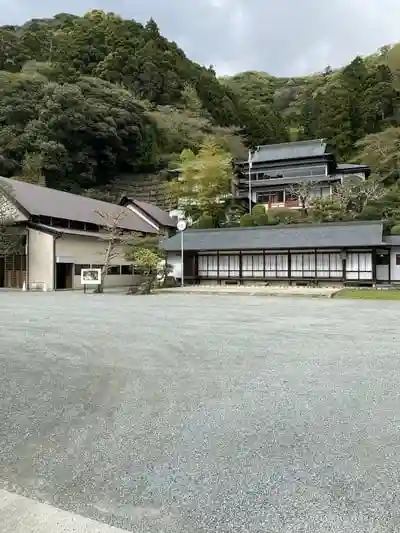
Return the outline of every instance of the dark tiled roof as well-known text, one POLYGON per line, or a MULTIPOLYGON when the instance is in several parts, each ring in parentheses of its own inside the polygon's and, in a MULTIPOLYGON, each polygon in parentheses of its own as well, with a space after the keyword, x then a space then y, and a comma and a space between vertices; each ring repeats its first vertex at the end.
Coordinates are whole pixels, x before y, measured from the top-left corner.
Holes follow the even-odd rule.
POLYGON ((176 228, 176 220, 172 217, 165 211, 153 204, 128 198, 134 204, 145 214, 146 214, 158 224, 165 227, 172 227, 176 228))
POLYGON ((99 212, 111 217, 117 215, 122 209, 125 214, 121 217, 119 226, 124 229, 140 232, 149 233, 156 233, 156 230, 137 215, 125 207, 57 190, 39 186, 8 178, 0 178, 7 185, 11 187, 12 193, 17 203, 31 215, 39 215, 77 221, 94 224, 101 226, 104 225, 104 219, 97 213, 99 212))
POLYGON ((327 142, 323 139, 319 139, 315 140, 311 140, 285 143, 259 146, 257 150, 254 152, 252 157, 253 163, 268 162, 281 161, 306 158, 320 157, 326 154, 327 150, 327 142))
POLYGON ((389 235, 384 237, 383 239, 385 243, 396 246, 400 246, 400 235, 389 235))
POLYGON ((337 164, 337 172, 350 173, 362 172, 367 174, 368 176, 370 173, 370 167, 366 165, 361 164, 357 164, 341 163, 342 164, 337 164))
MULTIPOLYGON (((305 248, 324 248, 380 246, 382 242, 383 224, 379 222, 354 222, 352 223, 337 223, 323 224, 268 226, 249 228, 229 228, 205 230, 186 230, 184 236, 184 246, 185 250, 197 251, 202 250, 218 251, 229 250, 243 250, 305 248)), ((180 235, 178 234, 163 242, 164 248, 168 251, 180 251, 180 235)))

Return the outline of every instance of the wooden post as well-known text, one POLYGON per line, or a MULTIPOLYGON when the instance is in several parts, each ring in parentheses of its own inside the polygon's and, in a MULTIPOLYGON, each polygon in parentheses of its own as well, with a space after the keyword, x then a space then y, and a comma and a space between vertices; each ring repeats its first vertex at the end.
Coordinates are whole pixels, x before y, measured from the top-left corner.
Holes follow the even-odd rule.
POLYGON ((346 280, 346 257, 345 259, 346 250, 343 249, 341 252, 342 260, 342 281, 345 282, 346 280))
POLYGON ((376 248, 373 248, 372 251, 371 255, 372 257, 372 281, 376 283, 377 279, 377 253, 376 248))

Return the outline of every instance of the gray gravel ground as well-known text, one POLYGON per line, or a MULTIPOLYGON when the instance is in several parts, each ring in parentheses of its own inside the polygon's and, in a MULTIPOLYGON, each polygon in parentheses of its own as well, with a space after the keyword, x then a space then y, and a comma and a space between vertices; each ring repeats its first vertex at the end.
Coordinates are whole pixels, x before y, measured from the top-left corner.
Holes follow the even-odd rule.
POLYGON ((320 532, 325 533, 398 532, 400 528, 400 412, 399 382, 400 366, 399 303, 355 301, 195 295, 162 295, 138 297, 60 293, 0 293, 1 354, 0 359, 0 487, 112 525, 143 533, 275 533, 320 532))

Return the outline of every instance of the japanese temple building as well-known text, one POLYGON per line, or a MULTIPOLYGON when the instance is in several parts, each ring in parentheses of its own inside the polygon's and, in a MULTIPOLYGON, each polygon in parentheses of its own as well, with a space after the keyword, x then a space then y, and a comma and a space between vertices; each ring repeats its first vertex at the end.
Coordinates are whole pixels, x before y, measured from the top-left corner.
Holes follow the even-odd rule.
MULTIPOLYGON (((120 234, 129 233, 144 235, 169 235, 176 226, 176 222, 159 208, 145 202, 138 202, 125 196, 118 205, 36 185, 17 180, 0 177, 0 222, 19 231, 21 247, 11 253, 0 253, 0 288, 25 288, 29 290, 82 289, 81 269, 90 268, 102 269, 109 240, 107 222, 114 225, 120 234)), ((115 252, 110 262, 105 287, 126 286, 132 284, 134 269, 131 261, 126 260, 123 247, 119 247, 115 252)))
POLYGON ((307 182, 312 184, 312 189, 310 197, 322 197, 330 195, 334 186, 352 177, 366 179, 370 174, 369 166, 338 163, 333 151, 328 142, 323 139, 311 140, 260 146, 250 154, 249 160, 237 162, 235 166, 237 175, 236 186, 236 198, 251 198, 253 204, 258 203, 265 204, 267 208, 280 207, 299 208, 299 201, 293 194, 293 187, 307 182))
MULTIPOLYGON (((382 222, 376 221, 346 223, 308 224, 210 229, 188 229, 183 234, 184 280, 185 284, 248 284, 341 285, 348 284, 373 286, 380 283, 384 284, 400 282, 400 237, 392 236, 384 236, 382 222)), ((167 262, 172 266, 175 278, 181 278, 181 234, 176 235, 164 241, 163 245, 168 254, 167 262)))

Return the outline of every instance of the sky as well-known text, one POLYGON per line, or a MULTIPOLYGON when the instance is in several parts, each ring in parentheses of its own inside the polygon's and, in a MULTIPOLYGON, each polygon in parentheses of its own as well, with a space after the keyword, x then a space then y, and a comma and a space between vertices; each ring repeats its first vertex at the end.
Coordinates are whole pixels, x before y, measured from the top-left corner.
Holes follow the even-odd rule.
POLYGON ((207 66, 213 65, 219 75, 228 75, 247 70, 259 70, 278 76, 288 76, 303 75, 323 70, 328 65, 334 68, 346 64, 357 55, 365 55, 375 52, 380 46, 400 41, 400 0, 90 0, 12 0, 0 0, 0 24, 18 24, 32 18, 48 17, 60 12, 81 14, 90 9, 101 9, 143 22, 153 16, 162 34, 179 45, 189 58, 207 66))

